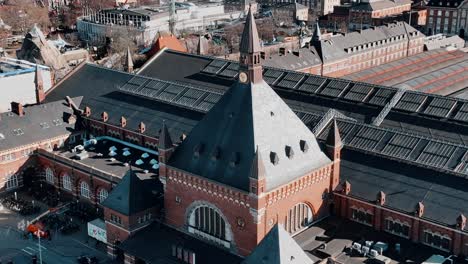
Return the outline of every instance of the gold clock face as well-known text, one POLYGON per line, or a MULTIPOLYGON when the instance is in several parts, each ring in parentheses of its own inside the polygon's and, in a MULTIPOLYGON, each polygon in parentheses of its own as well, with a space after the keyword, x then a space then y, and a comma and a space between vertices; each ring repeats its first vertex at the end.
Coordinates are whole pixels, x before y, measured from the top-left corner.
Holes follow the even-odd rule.
POLYGON ((245 72, 241 72, 239 75, 239 78, 240 82, 245 83, 248 81, 248 77, 246 73, 245 72))

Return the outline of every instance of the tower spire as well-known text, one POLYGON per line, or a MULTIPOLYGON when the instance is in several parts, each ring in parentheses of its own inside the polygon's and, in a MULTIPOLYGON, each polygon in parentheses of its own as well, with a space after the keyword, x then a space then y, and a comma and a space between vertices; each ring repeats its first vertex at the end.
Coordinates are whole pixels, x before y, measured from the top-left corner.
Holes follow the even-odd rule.
POLYGON ((315 42, 319 42, 321 39, 321 32, 318 19, 317 18, 315 25, 315 29, 312 37, 312 41, 315 42))
POLYGON ((240 69, 239 80, 243 83, 258 83, 262 81, 262 69, 260 61, 260 54, 262 50, 258 33, 254 17, 252 11, 252 7, 250 6, 243 32, 242 37, 239 48, 241 56, 240 57, 240 69))
POLYGON ((127 48, 126 61, 126 66, 125 64, 126 70, 127 72, 132 73, 133 71, 134 66, 132 57, 130 49, 130 47, 127 48))

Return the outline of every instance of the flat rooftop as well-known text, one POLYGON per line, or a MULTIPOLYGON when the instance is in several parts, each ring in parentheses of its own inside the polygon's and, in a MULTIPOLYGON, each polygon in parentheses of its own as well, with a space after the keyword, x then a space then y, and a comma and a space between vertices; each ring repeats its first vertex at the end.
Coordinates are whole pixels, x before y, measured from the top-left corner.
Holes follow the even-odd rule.
POLYGON ((388 245, 388 249, 384 251, 382 255, 391 259, 391 263, 421 263, 434 254, 439 254, 448 257, 448 253, 420 244, 413 244, 410 240, 393 235, 389 233, 376 231, 372 228, 353 221, 334 217, 329 217, 297 235, 293 237, 313 262, 320 261, 328 257, 332 257, 340 263, 355 264, 370 263, 367 257, 351 255, 347 249, 355 242, 360 243, 362 246, 367 241, 374 243, 381 242, 388 245), (400 244, 401 250, 399 254, 395 249, 395 244, 400 244))
POLYGON ((77 159, 78 152, 67 151, 63 152, 55 152, 59 155, 71 159, 88 167, 113 175, 118 178, 122 178, 131 167, 139 177, 141 179, 145 179, 157 177, 158 173, 158 169, 154 169, 159 168, 158 159, 157 152, 149 149, 146 152, 143 148, 124 143, 116 140, 112 140, 106 137, 101 139, 97 140, 97 144, 85 147, 85 151, 88 153, 88 157, 82 160, 77 159), (115 154, 110 155, 110 149, 116 149, 113 151, 115 154), (129 152, 124 155, 127 150, 129 152), (157 165, 153 168, 156 163, 157 165))

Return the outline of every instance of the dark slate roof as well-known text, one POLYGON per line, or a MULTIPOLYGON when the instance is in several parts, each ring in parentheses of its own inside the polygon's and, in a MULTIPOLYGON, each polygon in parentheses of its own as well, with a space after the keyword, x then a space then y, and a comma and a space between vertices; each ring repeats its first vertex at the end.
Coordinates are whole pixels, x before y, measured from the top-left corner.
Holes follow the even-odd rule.
MULTIPOLYGON (((75 124, 67 124, 66 119, 73 111, 66 103, 64 95, 57 101, 34 106, 24 107, 24 116, 19 116, 11 112, 0 113, 0 152, 6 150, 21 146, 64 135, 69 135, 75 129, 75 124)), ((78 107, 80 105, 83 97, 76 97, 72 99, 78 107)))
POLYGON ((290 235, 280 225, 276 224, 268 233, 253 251, 242 263, 243 264, 311 264, 312 262, 302 249, 290 235))
POLYGON ((242 258, 232 254, 223 249, 214 246, 203 241, 159 223, 153 223, 153 224, 132 236, 119 245, 123 251, 135 256, 149 264, 168 264, 181 263, 172 254, 173 246, 179 246, 195 253, 196 263, 213 264, 217 264, 221 261, 225 264, 237 264, 241 262, 242 258))
MULTIPOLYGON (((83 96, 81 107, 90 106, 92 113, 91 117, 100 120, 101 111, 106 111, 109 116, 108 123, 120 126, 120 117, 123 116, 127 119, 127 129, 137 130, 139 123, 144 122, 146 126, 146 134, 153 136, 158 137, 162 127, 163 120, 165 120, 169 131, 173 140, 177 141, 182 134, 188 134, 191 129, 204 115, 194 111, 187 111, 186 109, 144 97, 133 95, 122 90, 122 86, 128 88, 135 85, 134 82, 142 81, 139 79, 135 79, 135 75, 103 68, 92 64, 85 64, 83 66, 57 86, 47 95, 46 102, 52 102, 61 99, 68 95, 72 97, 80 95, 83 96)), ((148 78, 144 80, 151 86, 154 79, 148 78)), ((170 88, 166 82, 161 83, 161 85, 166 85, 166 88, 170 88)))
POLYGON ((155 205, 156 200, 152 192, 155 188, 155 180, 153 179, 141 180, 131 168, 123 177, 121 181, 117 185, 109 194, 102 204, 102 206, 113 210, 128 216, 142 211, 152 207, 155 205))
POLYGON ((410 214, 413 214, 418 202, 422 202, 425 207, 423 217, 427 219, 451 226, 456 225, 456 219, 460 213, 468 214, 468 209, 466 205, 468 202, 468 182, 465 178, 456 177, 436 171, 404 164, 381 157, 362 153, 350 150, 346 150, 342 152, 341 170, 341 180, 351 182, 351 195, 355 196, 368 201, 375 202, 378 191, 383 191, 386 195, 386 201, 385 206, 410 214))
POLYGON ((463 0, 429 0, 426 6, 431 7, 441 7, 452 8, 456 8, 461 4, 463 3, 463 0))
POLYGON ((226 184, 249 192, 249 177, 256 148, 261 153, 265 169, 266 189, 270 190, 305 174, 328 164, 330 161, 320 149, 314 136, 304 124, 274 91, 265 82, 244 84, 238 82, 232 86, 193 129, 188 136, 176 149, 169 162, 170 166, 226 184), (287 157, 285 149, 290 146, 294 151, 295 156, 287 157), (308 146, 308 150, 302 152, 300 145, 303 140, 308 146))
MULTIPOLYGON (((294 110, 313 114, 322 115, 332 108, 361 122, 370 124, 383 108, 397 92, 396 88, 340 79, 264 67, 264 79, 288 104, 294 110)), ((446 97, 418 92, 406 91, 395 107, 392 108, 380 126, 440 139, 460 144, 468 145, 468 100, 446 97)), ((147 65, 139 74, 171 81, 176 81, 201 87, 207 90, 214 90, 223 91, 232 85, 237 75, 238 63, 212 57, 191 55, 170 50, 166 50, 150 61, 147 65), (185 65, 182 68, 176 65, 185 65)))

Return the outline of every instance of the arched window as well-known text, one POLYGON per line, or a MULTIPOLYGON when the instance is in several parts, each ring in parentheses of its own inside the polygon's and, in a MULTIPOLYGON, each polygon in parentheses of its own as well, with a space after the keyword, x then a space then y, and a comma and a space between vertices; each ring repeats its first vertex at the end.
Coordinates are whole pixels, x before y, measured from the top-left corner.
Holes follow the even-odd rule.
POLYGON ((102 188, 102 189, 99 190, 98 195, 98 202, 101 203, 108 197, 108 192, 107 190, 102 188))
POLYGON ((11 173, 12 174, 8 176, 7 179, 6 185, 6 189, 12 189, 18 187, 18 178, 17 174, 11 173))
POLYGON ((313 213, 311 209, 307 204, 303 203, 299 203, 294 206, 294 207, 290 209, 286 217, 285 222, 285 229, 290 233, 296 233, 301 230, 308 226, 312 223, 313 219, 313 213))
POLYGON ((46 182, 53 184, 54 184, 54 174, 52 169, 48 167, 47 169, 46 167, 45 174, 46 178, 46 182))
POLYGON ((70 176, 68 174, 64 174, 62 180, 62 187, 67 190, 70 191, 72 191, 72 187, 71 180, 70 176))
POLYGON ((193 210, 189 217, 189 232, 190 232, 227 247, 230 247, 231 235, 229 230, 228 230, 226 222, 222 215, 218 211, 218 210, 209 206, 199 206, 193 210))
POLYGON ((90 191, 88 183, 87 183, 84 181, 83 180, 80 184, 80 194, 81 196, 86 198, 90 198, 90 191))

